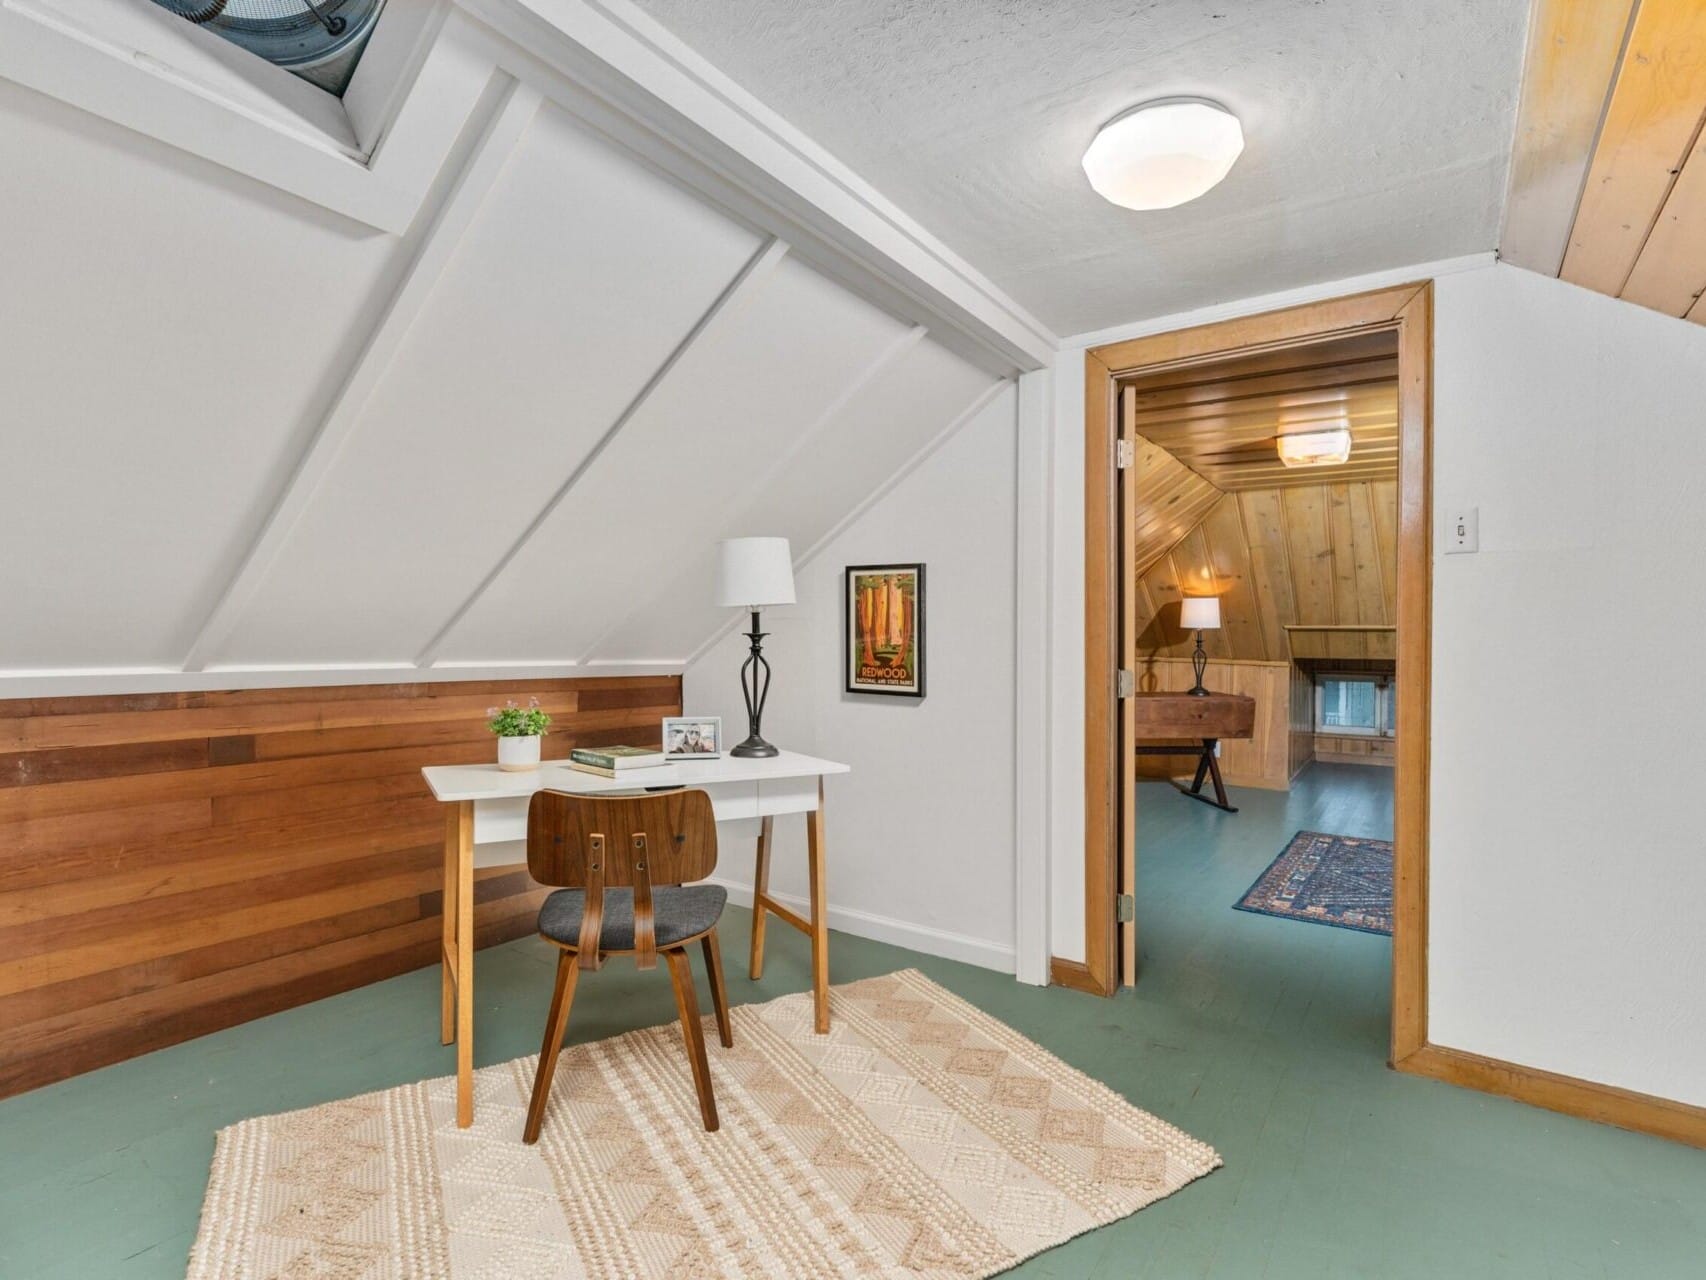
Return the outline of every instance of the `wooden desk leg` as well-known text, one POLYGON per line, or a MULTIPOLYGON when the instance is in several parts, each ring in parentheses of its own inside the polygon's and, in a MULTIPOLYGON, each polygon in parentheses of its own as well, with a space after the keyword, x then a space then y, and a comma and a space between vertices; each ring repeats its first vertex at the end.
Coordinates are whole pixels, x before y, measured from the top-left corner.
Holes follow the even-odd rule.
POLYGON ((1204 743, 1205 755, 1212 779, 1217 800, 1220 806, 1230 812, 1236 812, 1235 808, 1230 805, 1218 764, 1218 760, 1215 748, 1217 744, 1215 740, 1205 739, 1204 743))
POLYGON ((812 972, 815 1031, 819 1034, 827 1033, 830 1026, 826 883, 825 867, 824 808, 824 783, 819 778, 817 807, 806 815, 808 845, 812 972))
POLYGON ((757 843, 749 970, 751 979, 755 981, 761 978, 764 960, 766 913, 764 897, 767 893, 773 828, 773 816, 764 816, 761 820, 761 828, 757 843))
POLYGON ((1217 739, 1206 738, 1202 740, 1201 754, 1191 788, 1185 794, 1231 813, 1239 812, 1237 807, 1230 805, 1218 764, 1215 748, 1217 739), (1206 776, 1212 778, 1216 799, 1212 800, 1200 793, 1206 776))
POLYGON ((441 1043, 448 1045, 454 1042, 456 1033, 455 1004, 456 976, 457 862, 459 839, 458 804, 446 806, 446 832, 443 857, 441 927, 441 1043))
POLYGON ((472 1074, 473 1070, 473 1002, 474 902, 473 847, 474 809, 471 800, 456 803, 453 819, 456 848, 456 978, 457 1108, 457 1127, 468 1128, 473 1124, 472 1074))

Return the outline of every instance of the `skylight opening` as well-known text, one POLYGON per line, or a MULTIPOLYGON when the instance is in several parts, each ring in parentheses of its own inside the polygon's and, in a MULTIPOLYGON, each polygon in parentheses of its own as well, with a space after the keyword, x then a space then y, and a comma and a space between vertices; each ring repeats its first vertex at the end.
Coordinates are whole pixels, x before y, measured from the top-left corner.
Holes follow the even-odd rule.
POLYGON ((157 5, 341 98, 347 88, 385 4, 385 0, 153 0, 157 5))

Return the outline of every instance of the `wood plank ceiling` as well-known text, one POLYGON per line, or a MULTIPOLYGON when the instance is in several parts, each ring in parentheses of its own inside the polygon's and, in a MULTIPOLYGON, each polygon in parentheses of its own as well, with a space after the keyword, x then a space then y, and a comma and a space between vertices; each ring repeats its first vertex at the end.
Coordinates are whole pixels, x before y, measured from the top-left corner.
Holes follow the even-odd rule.
POLYGON ((1133 470, 1137 515, 1133 565, 1139 652, 1144 658, 1188 655, 1195 640, 1178 627, 1179 601, 1186 595, 1216 595, 1221 599, 1222 628, 1205 634, 1205 648, 1214 659, 1281 661, 1306 654, 1347 659, 1390 658, 1391 632, 1329 631, 1300 635, 1294 628, 1389 628, 1394 625, 1397 509, 1396 349, 1393 335, 1375 333, 1152 374, 1123 387, 1122 409, 1137 447, 1133 470), (1348 420, 1354 441, 1349 463, 1326 468, 1287 469, 1278 462, 1274 440, 1281 431, 1348 420))
POLYGON ((1320 485, 1330 476, 1326 470, 1285 467, 1278 458, 1275 441, 1279 435, 1344 424, 1350 427, 1353 442, 1350 461, 1329 470, 1332 482, 1394 478, 1397 464, 1397 354, 1394 334, 1376 333, 1167 371, 1132 380, 1125 388, 1126 408, 1139 439, 1157 446, 1222 491, 1320 485))
MULTIPOLYGON (((1202 522, 1139 575, 1135 588, 1139 657, 1186 657, 1194 647, 1194 637, 1179 627, 1179 601, 1186 595, 1218 595, 1221 603, 1221 629, 1204 633, 1204 648, 1212 659, 1283 661, 1303 651, 1292 627, 1392 627, 1396 621, 1395 591, 1397 492, 1395 479, 1242 490, 1222 497, 1202 522)), ((1311 639, 1334 658, 1392 657, 1392 632, 1327 632, 1311 639)))
POLYGON ((1538 0, 1533 17, 1501 254, 1505 261, 1678 317, 1706 324, 1706 110, 1706 5, 1699 0, 1538 0))

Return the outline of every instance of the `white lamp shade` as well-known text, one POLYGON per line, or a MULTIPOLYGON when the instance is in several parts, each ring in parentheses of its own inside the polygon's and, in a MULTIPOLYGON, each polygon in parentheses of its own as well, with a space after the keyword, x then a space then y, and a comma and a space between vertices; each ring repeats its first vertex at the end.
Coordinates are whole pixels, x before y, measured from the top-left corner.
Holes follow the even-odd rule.
POLYGON ((719 543, 715 584, 715 600, 718 605, 751 609, 772 605, 793 604, 796 600, 788 539, 777 537, 747 537, 724 540, 719 543))
POLYGON ((1220 616, 1219 601, 1217 597, 1185 597, 1181 603, 1181 627, 1190 631, 1216 629, 1220 628, 1220 616))
POLYGON ((1243 150, 1244 140, 1239 119, 1217 104, 1197 99, 1171 99, 1140 105, 1103 126, 1083 156, 1082 166, 1093 189, 1108 201, 1125 208, 1142 211, 1172 208, 1203 195, 1225 177, 1243 150))

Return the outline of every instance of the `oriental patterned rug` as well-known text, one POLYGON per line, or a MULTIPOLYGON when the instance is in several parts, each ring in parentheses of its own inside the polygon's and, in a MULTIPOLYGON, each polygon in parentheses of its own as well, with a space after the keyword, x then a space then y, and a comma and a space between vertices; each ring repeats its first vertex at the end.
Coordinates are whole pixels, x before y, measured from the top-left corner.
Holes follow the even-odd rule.
POLYGON ((1390 936, 1392 927, 1393 851, 1389 841, 1300 831, 1234 906, 1240 910, 1390 936))
POLYGON ((219 1133, 190 1279, 530 1280, 548 1277, 657 1278, 988 1277, 1073 1236, 1135 1212, 1221 1165, 1215 1151, 1137 1107, 910 969, 832 988, 832 1032, 815 1036, 809 994, 733 1009, 735 1048, 723 1049, 707 1034, 722 1129, 703 1132, 678 1027, 665 1025, 564 1049, 539 1145, 519 1141, 536 1060, 528 1057, 477 1071, 474 1127, 455 1128, 453 1077, 429 1081, 235 1125, 219 1133))

